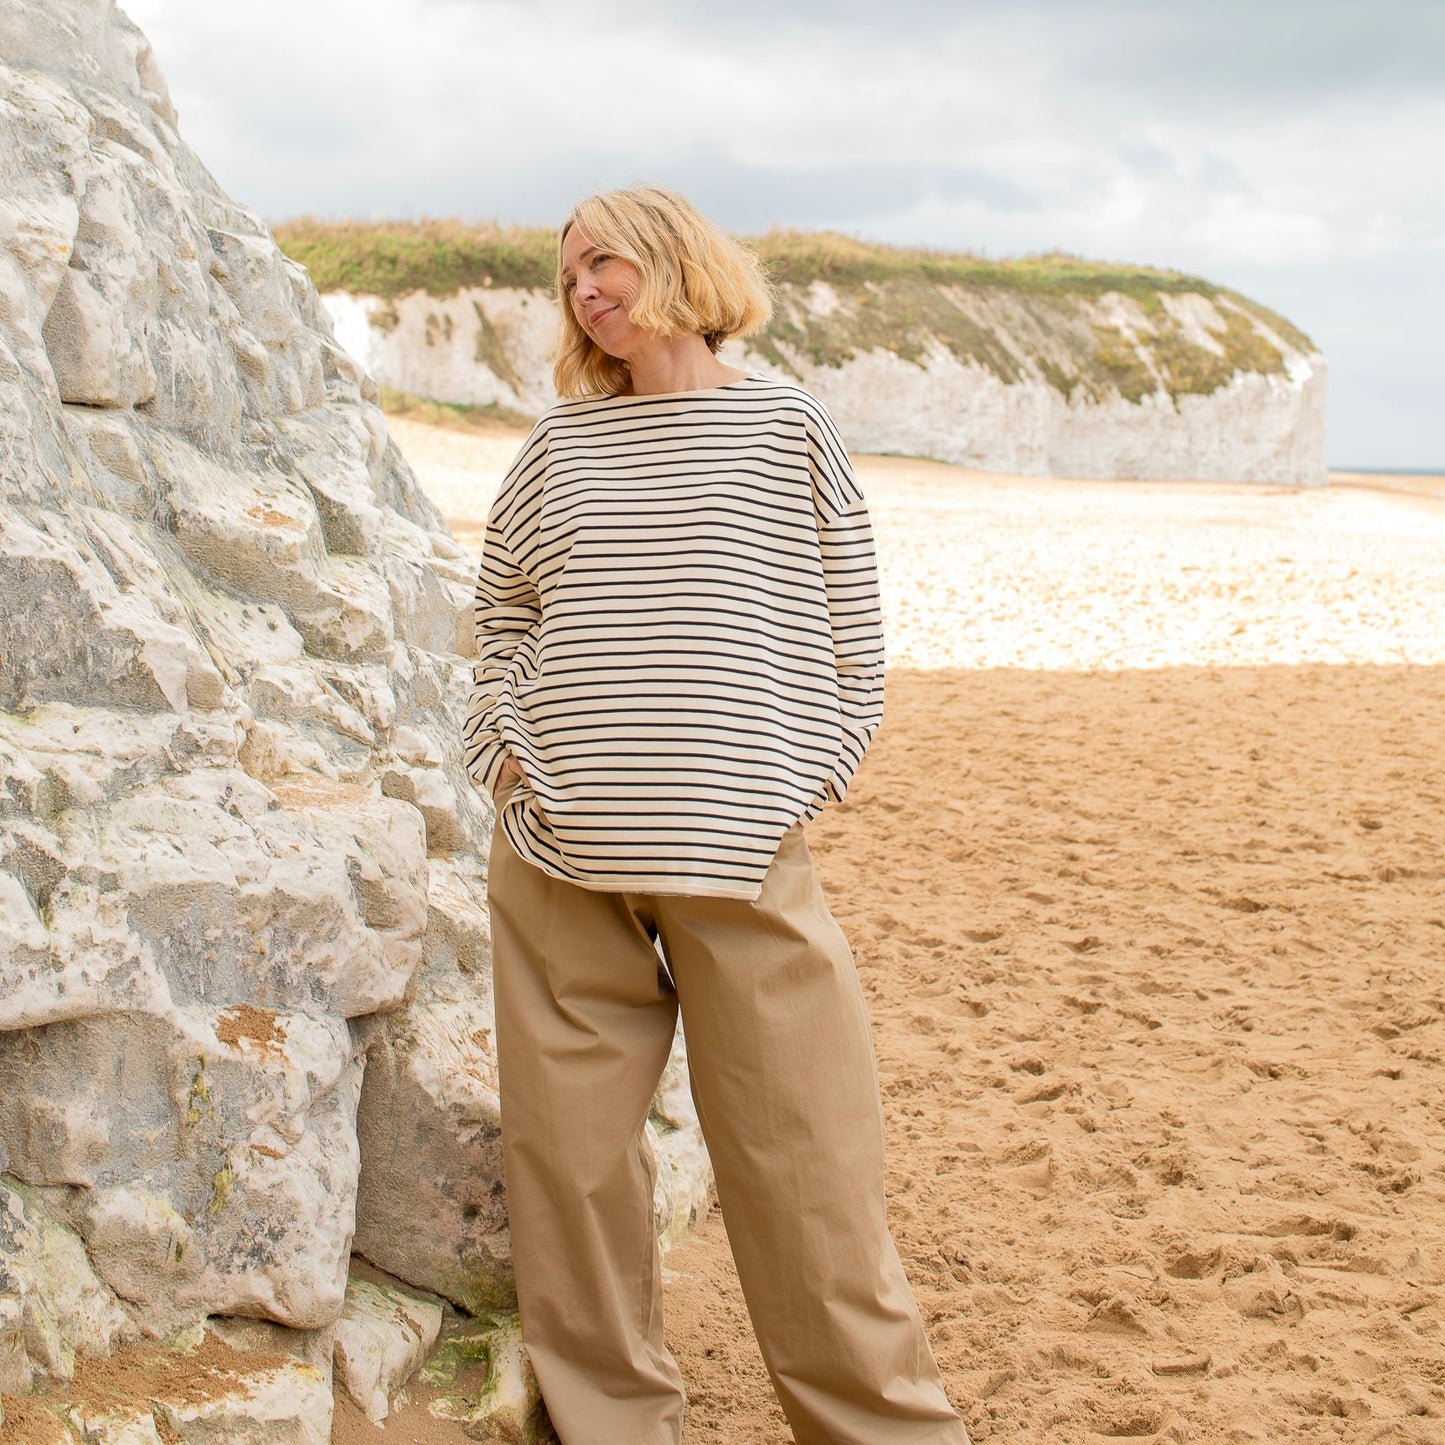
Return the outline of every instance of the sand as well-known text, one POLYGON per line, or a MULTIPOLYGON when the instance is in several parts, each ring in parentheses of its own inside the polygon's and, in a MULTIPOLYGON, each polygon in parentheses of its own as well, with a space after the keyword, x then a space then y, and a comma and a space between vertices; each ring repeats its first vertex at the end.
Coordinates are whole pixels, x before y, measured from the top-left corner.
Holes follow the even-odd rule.
MULTIPOLYGON (((1009 670, 894 673, 887 722, 848 801, 809 830, 835 910, 853 941, 873 1014, 887 1120, 891 1219, 949 1388, 977 1441, 1445 1441, 1445 969, 1445 865, 1440 836, 1445 796, 1445 668, 1310 665, 1074 673, 1009 670)), ((669 1328, 694 1398, 688 1440, 718 1445, 788 1440, 746 1326, 717 1220, 670 1255, 669 1328)))
MULTIPOLYGON (((1051 481, 999 476, 905 459, 858 458, 878 534, 891 660, 887 720, 848 800, 809 829, 822 875, 855 948, 872 1009, 888 1129, 891 1219, 951 1393, 977 1441, 1445 1441, 1445 669, 1445 482, 1341 475, 1329 488, 1051 481)), ((790 1439, 754 1346, 718 1218, 668 1256, 669 1336, 691 1388, 687 1438, 696 1445, 758 1445, 790 1439)), ((399 439, 434 497, 472 547, 506 447, 401 428, 399 439)))
MULTIPOLYGON (((1100 670, 1207 665, 1445 663, 1445 479, 1341 476, 1330 487, 1295 489, 1242 484, 1069 481, 1006 476, 911 459, 858 457, 877 536, 891 667, 908 669, 985 668, 1100 670)), ((475 551, 481 547, 486 511, 521 437, 513 430, 470 436, 393 418, 390 429, 460 540, 475 551)))

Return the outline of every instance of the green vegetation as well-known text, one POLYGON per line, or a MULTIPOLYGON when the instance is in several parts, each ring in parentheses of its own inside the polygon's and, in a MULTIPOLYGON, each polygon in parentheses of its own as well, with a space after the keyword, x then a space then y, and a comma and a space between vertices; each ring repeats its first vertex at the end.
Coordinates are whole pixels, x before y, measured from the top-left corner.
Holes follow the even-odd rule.
MULTIPOLYGON (((1085 393, 1095 398, 1111 389, 1128 401, 1136 403, 1158 388, 1154 375, 1138 352, 1117 327, 1097 324, 1094 328, 1097 344, 1088 355, 1092 377, 1098 384, 1091 386, 1084 381, 1085 393)), ((1068 389, 1061 388, 1067 396, 1081 379, 1076 375, 1068 389)))
POLYGON ((383 387, 380 391, 380 404, 385 414, 457 431, 485 435, 530 430, 536 418, 496 403, 469 405, 444 403, 383 387))
POLYGON ((303 218, 279 224, 273 233, 285 253, 308 268, 318 290, 370 294, 389 299, 419 290, 446 297, 465 287, 551 288, 554 270, 555 233, 547 229, 472 225, 455 220, 427 220, 419 223, 342 221, 332 222, 303 218))
POLYGON ((1062 393, 1096 401, 1113 392, 1133 403, 1161 390, 1175 400, 1189 393, 1208 394, 1227 384, 1237 371, 1282 374, 1286 367, 1279 349, 1250 322, 1256 318, 1289 345, 1311 352, 1310 339, 1264 307, 1200 278, 1168 270, 1093 262, 1058 253, 998 261, 970 255, 874 246, 831 233, 774 232, 753 242, 779 289, 778 314, 754 344, 779 370, 794 371, 793 357, 839 367, 858 354, 880 348, 917 364, 940 345, 961 362, 978 365, 1008 383, 1037 378, 1062 393), (1191 341, 1163 298, 1195 294, 1212 301, 1225 326, 1213 334, 1219 350, 1191 341), (1116 326, 1091 318, 1080 302, 1097 302, 1106 296, 1128 298, 1138 309, 1132 340, 1116 326), (809 305, 808 290, 821 280, 834 292, 836 307, 809 305))
MULTIPOLYGON (((1002 260, 961 253, 889 247, 834 234, 774 231, 750 241, 776 286, 778 303, 772 323, 752 344, 775 369, 795 374, 803 361, 836 368, 862 353, 881 349, 920 366, 941 347, 961 362, 988 370, 1007 384, 1037 379, 1070 397, 1093 400, 1116 394, 1134 403, 1151 394, 1208 394, 1227 384, 1237 371, 1278 374, 1286 369, 1281 351, 1260 328, 1300 351, 1314 350, 1308 337, 1266 308, 1203 279, 1170 270, 1091 261, 1059 253, 1002 260), (1168 298, 1191 295, 1208 299, 1224 326, 1212 330, 1213 347, 1191 339, 1168 298)), ((288 254, 308 267, 318 288, 376 295, 388 302, 373 318, 383 328, 397 324, 393 299, 418 291, 441 297, 468 286, 551 290, 556 234, 548 229, 471 225, 456 221, 333 223, 304 219, 279 225, 275 235, 288 254)), ((519 385, 505 341, 478 308, 476 358, 509 384, 519 385)), ((476 425, 458 416, 449 424, 476 425)))
POLYGON ((1272 310, 1233 291, 1223 291, 1221 295, 1240 309, 1262 322, 1288 345, 1304 353, 1314 352, 1316 348, 1308 336, 1272 310))
MULTIPOLYGON (((275 226, 275 238, 287 254, 307 267, 319 291, 339 290, 391 298, 417 291, 447 297, 464 287, 552 288, 556 235, 551 229, 466 224, 458 220, 331 222, 302 217, 275 226)), ((1092 262, 1060 253, 997 261, 968 254, 884 246, 835 234, 774 231, 749 241, 779 286, 805 286, 818 279, 849 290, 869 283, 911 281, 937 285, 976 285, 1035 293, 1098 296, 1111 292, 1134 296, 1146 304, 1160 292, 1217 294, 1221 288, 1182 273, 1145 267, 1092 262)))
POLYGON ((1006 384, 1040 380, 1067 397, 1096 402, 1114 393, 1133 403, 1160 392, 1176 401, 1185 394, 1209 394, 1228 384, 1237 371, 1282 375, 1287 370, 1282 352, 1253 323, 1258 311, 1217 287, 1212 294, 1211 344, 1186 328, 1156 292, 1148 304, 1133 296, 1121 305, 1116 292, 1105 315, 1074 298, 1044 291, 1023 293, 996 287, 928 284, 914 278, 899 278, 848 288, 834 284, 827 300, 797 287, 781 287, 774 321, 753 344, 778 371, 799 375, 802 361, 834 368, 877 348, 919 365, 941 348, 961 362, 988 370, 1006 384))
POLYGON ((1285 370, 1284 360, 1278 349, 1252 325, 1249 319, 1238 311, 1220 307, 1226 326, 1217 338, 1223 351, 1221 355, 1188 342, 1179 330, 1163 330, 1149 348, 1171 394, 1174 398, 1187 393, 1209 394, 1227 384, 1236 369, 1264 374, 1282 374, 1285 370))
POLYGON ((1217 294, 1220 288, 1198 278, 1176 272, 1146 267, 1093 262, 1061 253, 994 260, 969 254, 893 247, 859 241, 833 233, 803 233, 777 230, 750 242, 778 284, 805 286, 817 279, 850 291, 863 285, 911 280, 936 285, 978 286, 1036 294, 1097 297, 1113 291, 1156 305, 1158 292, 1217 294))
POLYGON ((835 281, 829 281, 838 297, 838 308, 826 311, 810 307, 797 291, 798 283, 780 283, 775 319, 753 344, 776 368, 792 370, 790 355, 806 356, 819 365, 838 367, 869 350, 882 349, 919 364, 935 343, 940 343, 961 360, 972 359, 1010 383, 1022 378, 1020 359, 947 288, 915 276, 902 274, 883 281, 855 282, 845 288, 835 281))

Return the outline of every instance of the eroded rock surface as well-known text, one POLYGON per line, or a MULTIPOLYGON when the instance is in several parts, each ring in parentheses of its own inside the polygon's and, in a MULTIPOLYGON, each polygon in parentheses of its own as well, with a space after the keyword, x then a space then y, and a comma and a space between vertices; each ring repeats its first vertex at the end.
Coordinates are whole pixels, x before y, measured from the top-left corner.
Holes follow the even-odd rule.
POLYGON ((344 1310, 337 1326, 334 1350, 335 1368, 341 1383, 373 1423, 379 1424, 389 1413, 391 1400, 420 1367, 437 1342, 445 1314, 440 1300, 409 1291, 383 1279, 353 1279, 348 1289, 344 1310))
POLYGON ((138 1332, 119 1300, 96 1274, 78 1237, 46 1207, 36 1191, 0 1183, 0 1393, 26 1393, 37 1376, 66 1380, 72 1378, 77 1353, 103 1356, 113 1347, 135 1339, 138 1332))
POLYGON ((335 344, 304 273, 280 255, 259 220, 226 198, 183 144, 144 38, 109 3, 7 3, 0 109, 6 208, 0 266, 0 409, 7 435, 0 529, 0 912, 0 1128, 8 1168, 80 1236, 96 1272, 143 1330, 176 1331, 210 1314, 256 1316, 311 1330, 337 1317, 347 1277, 359 1168, 356 1117, 364 1060, 350 1020, 403 1006, 424 953, 431 850, 473 855, 486 843, 487 814, 458 765, 455 710, 467 667, 452 651, 471 572, 394 448, 361 375, 335 344), (404 768, 427 737, 435 817, 381 787, 388 769, 404 768))
MULTIPOLYGON (((779 285, 775 320, 765 335, 724 349, 727 362, 798 381, 826 403, 852 449, 916 455, 991 471, 1086 478, 1201 479, 1307 485, 1324 483, 1325 360, 1299 332, 1251 301, 1206 285, 1200 292, 1029 295, 1004 286, 885 284, 841 289, 819 281, 779 285)), ((323 298, 345 347, 386 386, 448 403, 498 405, 536 415, 554 402, 549 359, 556 309, 541 290, 472 286, 444 296, 417 291, 391 298, 335 292, 323 298)))
POLYGON ((85 1445, 233 1445, 237 1442, 263 1442, 267 1445, 328 1445, 334 1408, 329 1373, 282 1350, 231 1345, 213 1332, 197 1327, 169 1351, 154 1344, 129 1345, 106 1361, 82 1360, 65 1395, 51 1391, 17 1402, 23 1413, 17 1422, 19 1438, 28 1444, 85 1445))
MULTIPOLYGON (((510 1285, 497 1130, 484 877, 492 811, 462 770, 459 736, 474 571, 389 439, 373 386, 339 346, 305 272, 281 254, 258 218, 226 197, 184 143, 146 39, 109 0, 0 0, 0 953, 0 1389, 68 1378, 74 1359, 145 1334, 173 1340, 210 1317, 273 1322, 308 1340, 327 1339, 341 1312, 354 1238, 392 1273, 472 1309, 506 1303, 510 1285)), ((180 1407, 161 1424, 200 1439, 210 1426, 180 1407)))

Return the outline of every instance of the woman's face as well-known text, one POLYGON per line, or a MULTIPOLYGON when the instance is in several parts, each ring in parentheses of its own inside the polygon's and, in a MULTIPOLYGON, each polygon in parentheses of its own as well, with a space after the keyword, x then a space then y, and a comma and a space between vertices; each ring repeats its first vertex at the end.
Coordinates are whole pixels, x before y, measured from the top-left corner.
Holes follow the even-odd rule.
POLYGON ((650 334, 632 324, 629 313, 640 292, 640 273, 635 264, 598 248, 576 223, 568 231, 562 244, 562 284, 576 319, 593 342, 609 355, 625 360, 650 339, 650 334))

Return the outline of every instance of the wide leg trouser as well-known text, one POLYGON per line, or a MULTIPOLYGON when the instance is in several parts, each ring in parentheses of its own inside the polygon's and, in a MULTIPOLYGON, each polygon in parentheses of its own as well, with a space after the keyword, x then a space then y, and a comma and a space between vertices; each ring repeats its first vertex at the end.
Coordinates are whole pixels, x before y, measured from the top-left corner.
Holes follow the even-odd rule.
POLYGON ((679 1004, 684 1018, 693 1091, 715 1174, 723 1217, 757 1338, 780 1402, 800 1445, 968 1445, 967 1432, 948 1402, 885 1219, 882 1118, 866 1010, 849 948, 823 900, 801 828, 787 834, 756 901, 594 892, 551 877, 519 857, 497 829, 489 880, 506 1182, 523 1336, 563 1445, 675 1445, 681 1438, 684 1396, 678 1369, 663 1341, 660 1265, 653 1215, 654 1162, 643 1131, 649 1104, 670 1050, 679 1004), (661 973, 654 940, 660 938, 673 984, 661 973))

